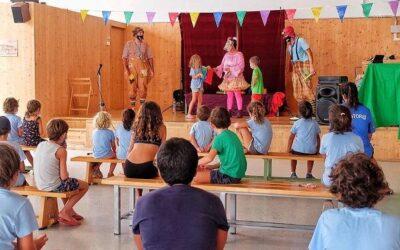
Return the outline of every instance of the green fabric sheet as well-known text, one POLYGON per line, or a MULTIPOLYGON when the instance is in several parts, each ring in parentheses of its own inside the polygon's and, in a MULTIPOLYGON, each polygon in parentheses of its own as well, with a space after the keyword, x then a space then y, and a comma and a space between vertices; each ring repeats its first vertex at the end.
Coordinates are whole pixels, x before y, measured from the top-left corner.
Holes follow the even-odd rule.
MULTIPOLYGON (((359 98, 360 102, 370 109, 376 126, 376 127, 400 126, 400 63, 388 63, 386 64, 370 64, 367 69, 359 88, 359 98)), ((399 131, 398 137, 400 140, 400 129, 399 131)))

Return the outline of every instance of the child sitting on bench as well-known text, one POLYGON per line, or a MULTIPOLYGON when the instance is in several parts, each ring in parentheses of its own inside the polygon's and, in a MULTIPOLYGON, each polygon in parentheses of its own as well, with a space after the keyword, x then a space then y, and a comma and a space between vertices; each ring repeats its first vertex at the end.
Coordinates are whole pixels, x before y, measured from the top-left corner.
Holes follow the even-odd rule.
POLYGON ((70 178, 67 168, 67 151, 65 147, 66 143, 67 134, 69 127, 65 121, 61 119, 53 119, 48 124, 46 129, 49 140, 40 143, 35 151, 34 166, 34 176, 36 185, 39 190, 57 192, 68 192, 76 190, 79 191, 68 199, 63 199, 64 206, 62 210, 59 212, 58 221, 69 226, 76 226, 82 224, 78 222, 84 218, 74 211, 73 207, 84 195, 88 189, 88 184, 80 180, 74 178, 70 178))
MULTIPOLYGON (((117 148, 116 157, 119 159, 126 160, 130 143, 132 131, 132 127, 135 117, 135 111, 131 109, 125 109, 122 115, 123 116, 122 120, 122 124, 118 125, 115 131, 115 143, 117 148)), ((123 167, 124 169, 125 167, 125 163, 122 163, 123 167)))
POLYGON ((344 208, 330 209, 323 212, 319 219, 309 246, 309 250, 330 249, 368 250, 377 249, 400 249, 400 218, 389 215, 373 208, 375 205, 387 195, 391 193, 381 168, 372 160, 366 155, 362 153, 351 154, 340 161, 330 175, 331 183, 330 192, 338 197, 339 202, 344 204, 344 208))
POLYGON ((217 135, 214 140, 210 151, 207 156, 203 157, 199 162, 200 167, 195 179, 195 182, 202 183, 213 183, 224 184, 239 183, 244 176, 247 168, 247 163, 242 145, 242 144, 236 134, 228 129, 231 123, 229 111, 221 107, 215 107, 211 113, 211 125, 215 128, 217 135), (220 165, 219 169, 212 170, 208 169, 206 165, 212 162, 218 154, 220 161, 220 165))
MULTIPOLYGON (((94 125, 95 129, 92 133, 93 153, 93 157, 97 159, 108 159, 116 157, 116 149, 114 132, 109 129, 112 124, 111 115, 108 113, 103 111, 99 111, 94 118, 94 125)), ((100 169, 101 162, 92 164, 93 168, 93 178, 103 178, 103 175, 100 169)), ((116 163, 111 163, 107 177, 114 176, 114 171, 116 167, 116 163)))
POLYGON ((0 210, 0 219, 1 223, 0 230, 0 249, 36 249, 40 250, 45 244, 47 240, 47 236, 44 234, 34 239, 32 233, 38 229, 36 217, 31 204, 28 199, 17 194, 9 190, 14 185, 18 178, 20 162, 20 158, 15 150, 10 145, 0 144, 0 210))
POLYGON ((210 149, 212 144, 211 144, 214 137, 214 132, 210 122, 208 122, 208 120, 210 116, 210 109, 206 106, 202 105, 204 106, 202 106, 198 108, 197 117, 199 121, 194 124, 193 125, 190 131, 190 140, 192 144, 196 149, 199 152, 208 152, 210 149))
POLYGON ((265 116, 266 111, 264 105, 258 101, 254 101, 249 104, 248 109, 250 119, 245 122, 238 122, 233 125, 247 152, 251 154, 267 154, 269 150, 271 143, 273 135, 272 129, 271 125, 269 121, 265 116))

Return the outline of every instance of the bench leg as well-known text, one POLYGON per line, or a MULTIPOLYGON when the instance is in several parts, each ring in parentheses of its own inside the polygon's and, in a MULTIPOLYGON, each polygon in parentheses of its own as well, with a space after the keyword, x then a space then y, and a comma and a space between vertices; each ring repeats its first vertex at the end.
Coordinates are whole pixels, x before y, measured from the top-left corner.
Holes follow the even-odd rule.
MULTIPOLYGON (((229 197, 229 203, 228 207, 229 211, 229 220, 232 222, 236 222, 237 210, 236 211, 237 205, 236 194, 231 194, 227 197, 229 197)), ((236 234, 236 226, 231 226, 229 230, 230 233, 232 234, 236 234)))
POLYGON ((53 224, 57 222, 58 213, 58 209, 57 198, 43 197, 41 197, 40 204, 40 209, 38 219, 38 223, 39 229, 44 229, 53 224))
POLYGON ((90 186, 93 182, 92 177, 93 179, 93 168, 91 163, 87 163, 86 169, 86 173, 85 180, 90 186))
POLYGON ((133 211, 135 207, 136 196, 136 192, 135 188, 130 187, 129 190, 129 212, 133 212, 133 211))
POLYGON ((227 194, 222 192, 220 194, 220 199, 222 203, 225 210, 226 212, 226 208, 227 194))
POLYGON ((268 180, 272 178, 272 159, 264 159, 264 179, 268 180))
POLYGON ((120 186, 116 185, 114 185, 114 234, 116 235, 120 235, 121 233, 121 190, 120 186))

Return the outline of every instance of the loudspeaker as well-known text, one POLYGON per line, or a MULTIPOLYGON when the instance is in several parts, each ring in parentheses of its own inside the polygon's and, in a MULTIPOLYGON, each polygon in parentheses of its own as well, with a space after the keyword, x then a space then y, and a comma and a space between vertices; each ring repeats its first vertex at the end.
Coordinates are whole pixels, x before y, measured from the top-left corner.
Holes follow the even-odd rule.
POLYGON ((16 4, 11 5, 14 22, 15 23, 23 23, 28 22, 31 18, 29 10, 29 4, 25 3, 16 3, 16 4))
POLYGON ((329 124, 329 118, 328 114, 329 108, 332 104, 337 104, 341 103, 341 96, 340 85, 338 84, 325 84, 321 85, 317 85, 316 107, 316 119, 319 124, 329 124))
POLYGON ((348 77, 346 76, 319 76, 318 79, 318 83, 319 85, 330 84, 338 84, 347 83, 348 81, 348 77))

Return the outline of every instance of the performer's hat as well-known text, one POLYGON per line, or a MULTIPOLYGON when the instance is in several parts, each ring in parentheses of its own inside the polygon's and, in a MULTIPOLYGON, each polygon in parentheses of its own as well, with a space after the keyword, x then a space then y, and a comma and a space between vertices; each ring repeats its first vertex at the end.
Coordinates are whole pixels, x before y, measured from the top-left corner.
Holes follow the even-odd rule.
POLYGON ((285 27, 282 33, 283 36, 288 37, 286 36, 294 38, 296 36, 295 33, 294 28, 292 26, 289 26, 285 27))

